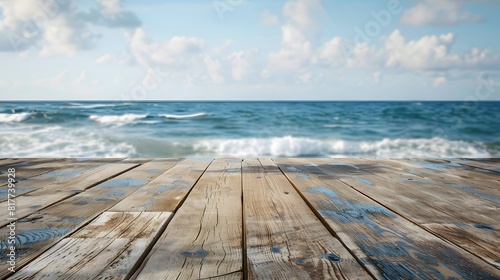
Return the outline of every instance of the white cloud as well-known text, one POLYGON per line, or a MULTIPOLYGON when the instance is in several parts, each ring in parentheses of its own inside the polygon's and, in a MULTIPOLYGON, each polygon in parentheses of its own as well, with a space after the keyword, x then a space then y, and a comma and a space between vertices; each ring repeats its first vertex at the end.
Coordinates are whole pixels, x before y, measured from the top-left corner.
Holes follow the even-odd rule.
POLYGON ((281 26, 282 32, 282 46, 279 51, 269 54, 269 64, 263 71, 263 76, 271 75, 272 70, 297 70, 305 67, 311 62, 314 46, 314 42, 319 34, 319 29, 315 21, 315 17, 324 12, 324 10, 319 0, 290 0, 284 5, 283 14, 287 20, 285 24, 281 26))
POLYGON ((487 1, 455 0, 423 0, 415 6, 407 10, 401 17, 401 23, 414 26, 431 25, 453 25, 464 22, 475 22, 481 20, 481 16, 468 12, 462 10, 463 5, 467 2, 485 2, 487 1))
POLYGON ((220 45, 212 49, 212 53, 215 55, 221 55, 227 48, 233 44, 233 40, 227 39, 220 45))
POLYGON ((235 52, 228 56, 228 60, 230 61, 231 65, 231 75, 234 80, 242 80, 248 76, 253 70, 252 63, 255 60, 254 55, 259 51, 256 49, 252 49, 248 51, 243 51, 235 52))
POLYGON ((452 53, 452 47, 455 41, 455 35, 451 33, 440 35, 430 35, 424 36, 416 40, 408 40, 403 36, 399 30, 395 30, 388 37, 383 40, 383 47, 379 48, 363 43, 354 46, 350 45, 344 40, 337 37, 327 42, 316 51, 314 62, 336 68, 343 67, 362 69, 385 69, 399 71, 445 71, 453 69, 463 70, 464 69, 476 69, 496 67, 500 66, 500 56, 496 55, 491 55, 488 50, 482 50, 475 48, 466 53, 452 53))
POLYGON ((89 48, 93 45, 95 36, 90 33, 88 24, 79 19, 77 12, 77 8, 75 2, 68 2, 33 0, 25 0, 21 1, 1 1, 0 6, 3 10, 3 17, 0 22, 0 51, 16 51, 21 52, 33 47, 40 48, 39 55, 43 57, 56 55, 69 56, 73 56, 77 50, 89 48))
POLYGON ((262 14, 260 19, 260 23, 263 25, 268 26, 276 26, 280 24, 280 22, 278 16, 275 15, 270 13, 268 10, 265 10, 262 14))
POLYGON ((59 56, 73 57, 77 51, 92 48, 99 37, 91 31, 92 25, 103 25, 109 27, 135 27, 141 24, 135 15, 128 11, 123 11, 120 0, 97 0, 98 9, 93 9, 83 12, 76 1, 19 0, 21 1, 0 1, 0 10, 4 12, 0 20, 0 51, 7 51, 22 52, 34 48, 39 50, 38 54, 42 57, 59 56))
POLYGON ((109 28, 127 28, 132 29, 140 26, 141 22, 135 14, 129 11, 123 9, 122 4, 123 0, 97 0, 97 9, 92 9, 86 12, 79 13, 80 18, 86 21, 95 25, 100 25, 105 26, 109 28))
POLYGON ((184 57, 184 56, 193 55, 200 53, 204 46, 204 40, 198 38, 192 37, 175 36, 167 42, 163 44, 151 43, 151 41, 143 28, 137 28, 132 32, 127 35, 130 50, 136 61, 144 67, 149 68, 151 63, 160 64, 167 64, 180 63, 184 57))
POLYGON ((339 37, 334 37, 323 45, 317 50, 316 55, 314 59, 314 62, 335 67, 342 66, 345 62, 347 54, 348 55, 345 49, 345 42, 339 37))
POLYGON ((203 60, 205 64, 208 73, 211 79, 214 84, 221 84, 224 82, 224 78, 221 74, 221 65, 219 61, 215 59, 213 59, 208 55, 204 55, 203 60))
POLYGON ((433 85, 434 87, 438 87, 445 84, 447 81, 448 80, 444 77, 438 77, 434 80, 433 85))
POLYGON ((97 64, 104 64, 108 62, 113 58, 111 54, 107 53, 97 58, 94 62, 97 64))
POLYGON ((103 13, 108 14, 117 14, 121 12, 120 0, 97 0, 97 2, 102 9, 103 13))

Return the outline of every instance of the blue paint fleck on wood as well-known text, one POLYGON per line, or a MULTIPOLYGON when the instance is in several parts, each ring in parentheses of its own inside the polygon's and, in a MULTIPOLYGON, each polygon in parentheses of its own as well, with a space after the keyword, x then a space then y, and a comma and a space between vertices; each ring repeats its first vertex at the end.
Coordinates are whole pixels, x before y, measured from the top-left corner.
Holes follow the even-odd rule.
POLYGON ((299 259, 294 262, 298 265, 302 265, 306 262, 302 259, 299 259))
POLYGON ((122 178, 124 179, 119 179, 111 180, 104 182, 98 185, 97 187, 135 187, 144 185, 149 182, 146 180, 130 178, 122 178))
MULTIPOLYGON (((24 187, 22 188, 16 188, 16 194, 21 194, 29 192, 38 189, 35 187, 24 187)), ((1 188, 0 189, 0 199, 7 199, 8 195, 8 189, 7 187, 3 187, 1 188)))
POLYGON ((344 223, 357 222, 361 222, 373 226, 374 229, 379 226, 371 220, 370 215, 383 215, 391 217, 394 217, 394 214, 382 206, 376 205, 365 205, 352 201, 346 200, 341 198, 333 191, 324 187, 320 187, 318 188, 311 189, 307 192, 314 193, 319 193, 324 195, 329 198, 332 203, 329 205, 334 206, 339 210, 317 210, 322 215, 329 216, 344 223))
POLYGON ((328 260, 333 262, 337 262, 340 261, 341 258, 337 255, 333 253, 328 253, 324 255, 324 258, 328 260))
POLYGON ((51 178, 55 177, 72 178, 84 173, 84 171, 78 170, 76 171, 56 171, 50 172, 37 176, 37 178, 51 178))
POLYGON ((73 203, 75 205, 80 205, 78 206, 86 205, 93 201, 93 199, 89 198, 85 198, 73 203))
POLYGON ((415 161, 411 161, 412 163, 423 167, 429 170, 438 171, 442 171, 446 169, 446 167, 461 167, 462 165, 456 163, 450 162, 431 162, 421 161, 417 161, 413 160, 415 161))
POLYGON ((356 177, 355 179, 358 181, 370 186, 374 186, 374 183, 373 182, 369 180, 364 178, 356 177))
POLYGON ((473 226, 479 229, 494 230, 496 229, 493 226, 484 224, 476 224, 473 226))
POLYGON ((401 181, 403 181, 415 183, 431 185, 435 185, 434 184, 433 182, 419 179, 407 178, 400 178, 401 181))
POLYGON ((302 170, 298 168, 293 166, 289 166, 285 168, 289 171, 295 172, 299 172, 302 170))
POLYGON ((358 167, 353 165, 347 164, 340 162, 330 162, 332 163, 328 163, 328 165, 333 166, 343 166, 352 168, 356 169, 360 169, 358 167))
POLYGON ((273 246, 271 249, 271 251, 276 254, 282 253, 280 252, 282 251, 278 248, 273 246))
POLYGON ((162 169, 148 169, 143 171, 146 171, 144 172, 153 173, 159 173, 165 171, 162 169))
POLYGON ((187 257, 206 257, 209 253, 207 251, 203 250, 199 250, 197 251, 193 251, 195 252, 189 251, 185 251, 180 253, 182 256, 187 257))
MULTIPOLYGON (((53 238, 62 236, 71 231, 69 228, 57 228, 47 227, 45 228, 36 229, 28 230, 19 230, 16 235, 16 247, 22 249, 23 246, 25 246, 36 243, 40 243, 53 238)), ((7 244, 7 240, 0 240, 0 251, 6 250, 7 246, 12 246, 12 244, 7 244)), ((2 259, 7 255, 3 253, 0 257, 2 259)))
POLYGON ((298 178, 306 179, 310 178, 310 176, 304 173, 300 173, 298 176, 300 177, 298 178))
POLYGON ((127 193, 125 191, 121 190, 111 190, 107 192, 106 193, 107 196, 112 196, 121 197, 126 195, 127 193))
POLYGON ((97 198, 94 200, 101 202, 115 201, 113 200, 115 199, 108 198, 97 198))
POLYGON ((466 185, 452 184, 448 184, 449 186, 462 190, 479 197, 486 200, 493 202, 497 204, 500 204, 500 199, 491 195, 483 193, 478 190, 477 190, 474 188, 466 185))

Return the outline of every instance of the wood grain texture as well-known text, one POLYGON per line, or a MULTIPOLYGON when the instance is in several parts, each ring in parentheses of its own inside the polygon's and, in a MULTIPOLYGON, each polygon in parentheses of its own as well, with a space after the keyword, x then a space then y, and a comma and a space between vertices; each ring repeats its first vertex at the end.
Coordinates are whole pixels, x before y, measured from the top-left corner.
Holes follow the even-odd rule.
POLYGON ((351 251, 360 259, 365 268, 369 269, 377 278, 399 279, 434 279, 454 277, 458 279, 497 279, 500 275, 500 271, 472 254, 452 244, 447 243, 372 200, 339 180, 334 176, 326 174, 317 167, 321 164, 311 164, 308 159, 283 159, 275 160, 283 171, 300 191, 317 212, 351 251))
MULTIPOLYGON (((43 162, 39 162, 33 165, 24 165, 16 168, 16 198, 25 194, 42 188, 54 186, 58 187, 59 185, 54 183, 61 182, 67 180, 83 173, 104 165, 111 164, 116 162, 111 159, 107 162, 99 161, 79 161, 79 159, 48 159, 43 162)), ((4 182, 0 183, 0 202, 7 200, 7 180, 4 182)))
POLYGON ((408 160, 402 159, 398 160, 379 161, 379 163, 418 173, 417 176, 437 182, 442 186, 446 188, 452 188, 466 192, 472 195, 478 199, 482 199, 486 205, 497 208, 500 204, 500 180, 500 175, 492 175, 489 173, 479 172, 460 165, 441 160, 419 159, 414 159, 408 160))
POLYGON ((466 159, 455 158, 451 159, 446 159, 447 161, 458 164, 471 167, 477 170, 477 171, 490 173, 495 172, 494 174, 500 174, 500 164, 497 159, 466 159))
POLYGON ((154 180, 123 200, 111 209, 111 211, 122 211, 126 212, 131 211, 138 212, 142 211, 161 212, 174 212, 177 207, 211 162, 213 160, 193 159, 185 159, 172 168, 167 172, 154 180))
POLYGON ((95 278, 104 279, 125 279, 132 274, 133 268, 146 252, 148 246, 164 228, 171 216, 169 212, 162 213, 146 212, 104 212, 97 219, 74 234, 70 237, 65 238, 14 275, 10 279, 91 279, 95 278))
MULTIPOLYGON (((16 218, 20 219, 38 211, 55 203, 73 196, 80 192, 85 190, 138 166, 137 164, 114 164, 110 165, 107 165, 94 169, 64 181, 53 183, 49 186, 27 193, 15 200, 16 208, 16 218)), ((0 227, 9 224, 8 218, 10 217, 8 211, 0 212, 0 227)), ((0 209, 7 209, 9 201, 0 202, 0 209)))
POLYGON ((500 228, 500 222, 495 218, 499 214, 498 208, 489 206, 485 201, 465 192, 416 175, 402 172, 389 166, 391 161, 360 159, 338 159, 332 160, 319 159, 313 160, 321 171, 336 178, 409 220, 462 247, 496 266, 496 260, 500 259, 500 231, 495 229, 500 228), (438 231, 438 224, 443 224, 443 230, 438 231), (458 235, 458 231, 464 233, 463 238, 458 235), (434 224, 432 229, 425 225, 434 224))
POLYGON ((241 188, 241 160, 230 160, 218 159, 212 163, 194 187, 182 206, 176 213, 164 232, 147 257, 143 265, 135 276, 136 279, 213 279, 241 279, 243 261, 242 256, 242 221, 241 188))
POLYGON ((274 163, 268 159, 245 159, 243 163, 243 190, 249 279, 372 279, 369 275, 346 249, 338 239, 333 236, 315 215, 274 163))
POLYGON ((9 158, 7 159, 3 159, 1 163, 0 161, 0 166, 2 169, 6 169, 6 168, 18 166, 22 165, 29 164, 29 161, 35 160, 37 159, 31 158, 9 158))
MULTIPOLYGON (((66 236, 70 234, 89 222, 141 187, 162 174, 176 164, 176 162, 159 162, 151 161, 112 179, 53 205, 17 221, 16 225, 18 257, 17 266, 22 267, 66 236)), ((0 279, 10 274, 7 270, 6 254, 0 254, 0 279)), ((0 236, 9 236, 9 229, 4 226, 0 231, 0 236)), ((0 252, 7 250, 6 240, 0 240, 0 252)))

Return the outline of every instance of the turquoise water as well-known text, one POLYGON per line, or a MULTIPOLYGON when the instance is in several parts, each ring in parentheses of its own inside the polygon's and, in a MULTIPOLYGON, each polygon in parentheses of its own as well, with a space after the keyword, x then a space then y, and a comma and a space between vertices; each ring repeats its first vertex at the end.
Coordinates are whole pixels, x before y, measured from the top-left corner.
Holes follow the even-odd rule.
POLYGON ((500 157, 500 102, 464 103, 460 102, 177 102, 4 102, 0 104, 0 157, 212 157, 294 156, 309 157, 318 156, 347 157, 500 157))

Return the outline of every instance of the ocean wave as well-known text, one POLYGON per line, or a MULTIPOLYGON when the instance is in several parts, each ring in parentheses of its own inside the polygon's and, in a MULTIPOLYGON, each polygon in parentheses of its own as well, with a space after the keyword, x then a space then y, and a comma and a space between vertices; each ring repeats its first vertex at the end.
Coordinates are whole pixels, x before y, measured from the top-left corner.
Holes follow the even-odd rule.
POLYGON ((326 124, 324 125, 323 126, 323 127, 328 128, 342 128, 342 126, 340 125, 326 124))
POLYGON ((91 104, 73 103, 69 103, 70 106, 62 107, 65 108, 69 108, 88 109, 92 109, 101 108, 112 107, 127 106, 131 106, 135 104, 131 103, 122 103, 102 104, 91 104))
POLYGON ((447 140, 442 138, 422 139, 385 139, 377 141, 360 141, 338 140, 334 139, 326 140, 286 136, 266 139, 260 138, 200 140, 192 145, 196 155, 224 157, 254 157, 261 156, 284 157, 381 157, 385 158, 391 157, 499 157, 500 149, 490 149, 483 143, 447 140))
POLYGON ((103 130, 96 128, 71 128, 58 126, 32 125, 0 134, 0 153, 2 157, 10 157, 14 158, 21 157, 93 157, 116 158, 137 156, 135 149, 131 144, 114 139, 103 130))
POLYGON ((7 114, 1 113, 0 116, 0 122, 8 123, 13 122, 21 122, 29 118, 32 114, 30 113, 17 113, 7 114))
POLYGON ((125 114, 123 115, 103 115, 105 116, 97 115, 93 115, 89 116, 89 119, 102 124, 118 124, 118 125, 135 123, 138 120, 148 117, 148 115, 146 114, 125 114))
POLYGON ((209 115, 206 113, 200 112, 202 113, 198 113, 183 115, 165 114, 158 115, 161 117, 171 119, 183 119, 194 118, 201 117, 209 115))

